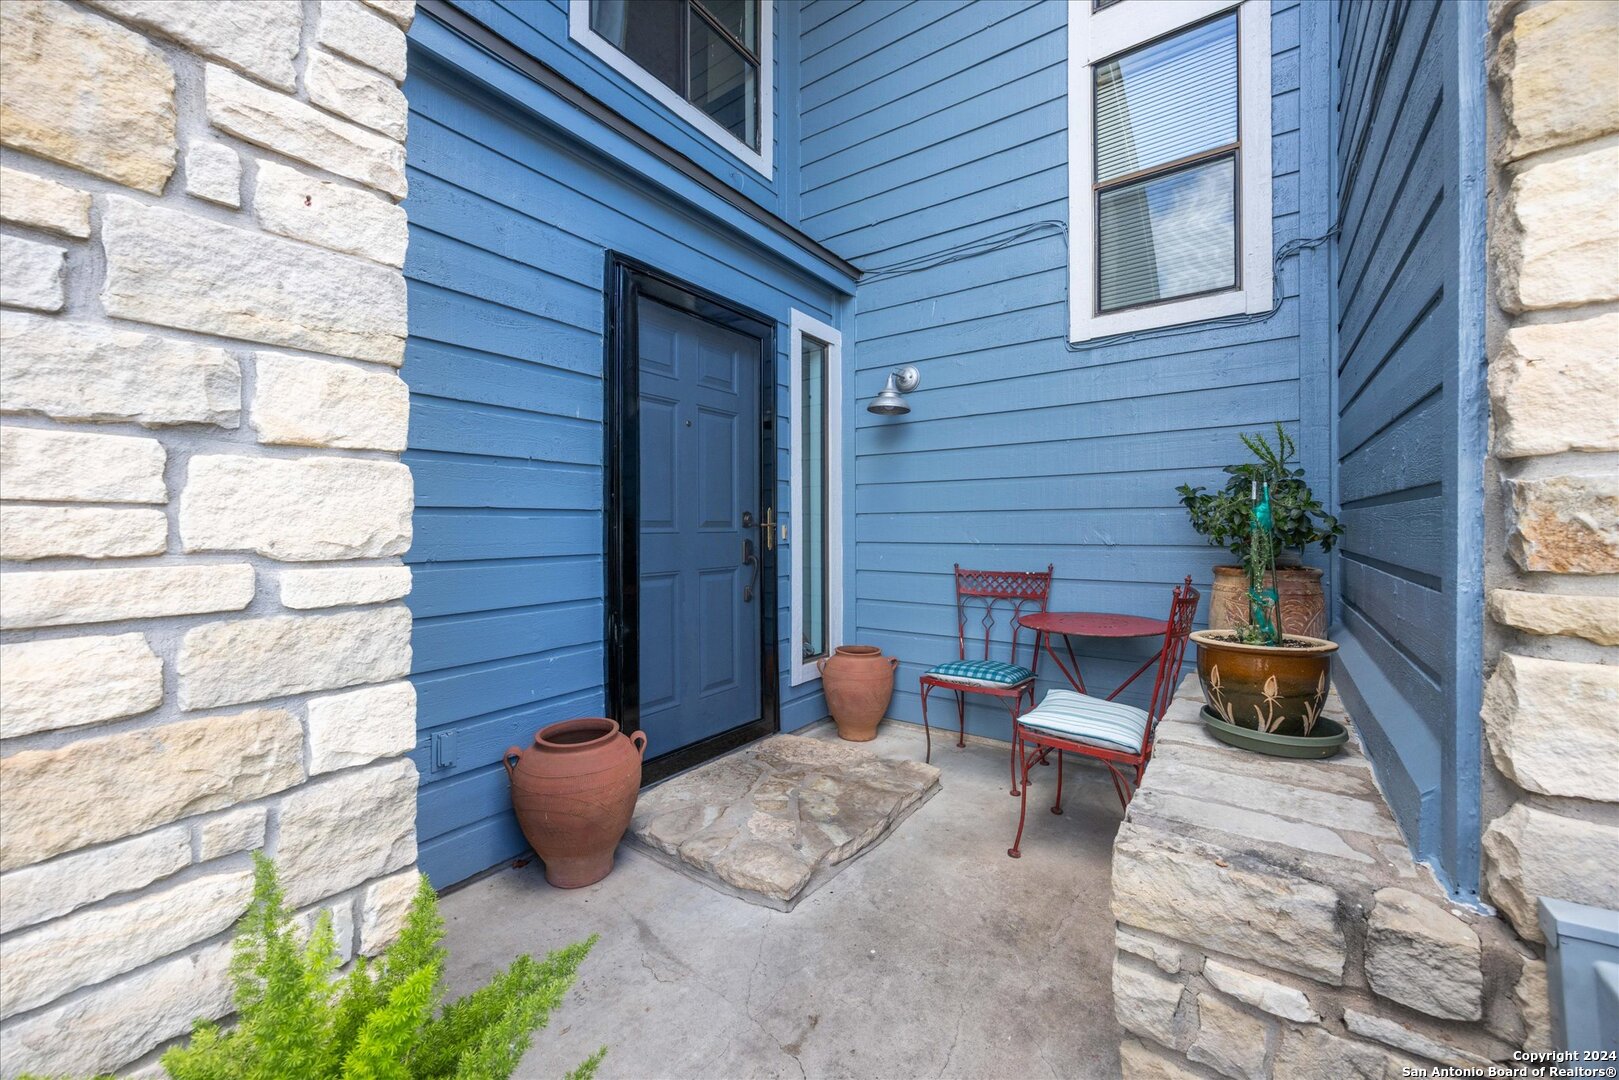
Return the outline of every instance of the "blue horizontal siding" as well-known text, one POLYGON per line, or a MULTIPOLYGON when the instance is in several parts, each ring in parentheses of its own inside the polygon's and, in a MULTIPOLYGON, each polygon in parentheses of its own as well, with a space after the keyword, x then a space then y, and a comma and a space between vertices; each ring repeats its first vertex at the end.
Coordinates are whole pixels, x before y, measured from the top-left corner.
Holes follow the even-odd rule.
POLYGON ((1340 687, 1352 705, 1386 793, 1413 847, 1464 900, 1476 897, 1478 872, 1481 553, 1478 544, 1483 419, 1480 410, 1482 290, 1476 247, 1483 230, 1481 198, 1469 194, 1467 157, 1482 157, 1481 66, 1463 43, 1483 38, 1473 6, 1423 0, 1401 5, 1339 4, 1338 104, 1339 238, 1336 266, 1338 486, 1347 533, 1341 551, 1340 687))
MULTIPOLYGON (((1341 228, 1336 248, 1304 253, 1283 270, 1280 312, 1265 322, 1066 349, 1066 243, 1050 233, 978 258, 861 285, 852 306, 835 300, 828 272, 564 108, 423 18, 413 27, 410 146, 411 464, 419 490, 413 591, 424 734, 454 729, 461 749, 455 765, 435 770, 423 735, 422 859, 442 883, 522 849, 500 799, 499 751, 549 720, 601 709, 601 277, 604 250, 617 250, 779 318, 779 506, 787 505, 787 312, 794 307, 844 327, 849 391, 848 632, 903 658, 894 715, 917 720, 915 674, 955 651, 950 563, 1035 568, 1057 564, 1056 606, 1162 615, 1171 586, 1188 572, 1204 586, 1225 555, 1192 535, 1173 493, 1177 482, 1218 484, 1217 466, 1242 454, 1236 435, 1279 420, 1296 437, 1318 494, 1341 508, 1350 536, 1328 569, 1344 640, 1340 669, 1391 797, 1416 846, 1465 888, 1477 875, 1466 788, 1477 781, 1463 669, 1467 553, 1456 543, 1470 386, 1456 375, 1467 327, 1457 260, 1477 222, 1464 226, 1457 132, 1468 88, 1457 81, 1461 13, 1446 5, 1299 4, 1272 3, 1272 199, 1275 243, 1341 228), (877 419, 861 410, 894 366, 915 363, 924 374, 905 419, 877 419)), ((1019 225, 1066 218, 1066 5, 1035 0, 822 0, 777 4, 777 176, 763 183, 567 39, 565 1, 457 0, 458 5, 670 145, 848 258, 870 265, 921 255, 1019 225)), ((1103 684, 1131 670, 1144 645, 1081 642, 1087 673, 1103 684)), ((813 685, 792 690, 782 678, 784 728, 825 713, 813 685)), ((974 730, 1004 736, 1005 719, 974 706, 974 730)), ((782 654, 789 620, 782 577, 782 654)))
MULTIPOLYGON (((1123 342, 1075 353, 1066 348, 1068 249, 1063 237, 1046 234, 987 255, 859 285, 854 398, 865 405, 897 364, 917 364, 924 380, 903 419, 856 413, 854 634, 902 658, 892 715, 920 720, 916 676, 956 652, 952 565, 1032 569, 1055 563, 1054 607, 1166 616, 1172 586, 1189 573, 1207 590, 1214 565, 1231 559, 1192 532, 1174 489, 1181 482, 1217 485, 1220 466, 1243 455, 1237 435, 1280 421, 1295 435, 1322 497, 1331 495, 1329 259, 1318 252, 1288 266, 1280 313, 1266 322, 1123 342)), ((819 0, 801 12, 802 227, 846 257, 868 266, 923 255, 1014 226, 1067 216, 1066 4, 1013 0, 981 3, 819 0)), ((1272 11, 1274 240, 1324 233, 1331 222, 1330 62, 1326 13, 1279 2, 1272 11)), ((1091 683, 1109 687, 1137 667, 1149 644, 1075 642, 1091 683)), ((1004 707, 969 705, 969 729, 1004 738, 1009 728, 1004 707)))
MULTIPOLYGON (((491 59, 448 37, 425 16, 415 23, 407 95, 411 110, 407 160, 411 241, 407 265, 411 323, 403 374, 412 391, 408 463, 417 490, 413 545, 406 557, 414 572, 413 682, 417 688, 419 741, 412 755, 422 775, 418 824, 422 865, 440 888, 521 853, 527 848, 512 818, 501 753, 548 723, 604 709, 602 290, 607 251, 623 253, 778 320, 779 506, 787 506, 788 316, 794 307, 836 325, 839 299, 819 278, 578 142, 579 130, 558 131, 540 116, 482 90, 491 59), (454 736, 453 760, 446 765, 432 753, 436 735, 454 736)), ((802 726, 826 715, 817 683, 793 689, 782 672, 782 726, 802 726)), ((558 25, 541 5, 465 4, 491 20, 521 16, 550 33, 558 25)), ((781 656, 787 656, 787 561, 782 558, 781 656)))
POLYGON ((450 452, 412 451, 410 464, 415 481, 416 503, 419 507, 554 509, 601 511, 602 495, 599 470, 591 466, 551 462, 545 470, 531 469, 528 462, 514 462, 496 457, 450 452))
MULTIPOLYGON (((569 37, 568 0, 556 3, 539 0, 453 0, 455 5, 648 132, 779 215, 783 211, 784 169, 778 167, 768 179, 724 150, 720 145, 569 37)), ((792 142, 782 139, 779 103, 774 113, 781 154, 792 142)), ((779 69, 771 74, 777 102, 780 98, 779 69)), ((777 13, 778 56, 781 13, 777 13)))

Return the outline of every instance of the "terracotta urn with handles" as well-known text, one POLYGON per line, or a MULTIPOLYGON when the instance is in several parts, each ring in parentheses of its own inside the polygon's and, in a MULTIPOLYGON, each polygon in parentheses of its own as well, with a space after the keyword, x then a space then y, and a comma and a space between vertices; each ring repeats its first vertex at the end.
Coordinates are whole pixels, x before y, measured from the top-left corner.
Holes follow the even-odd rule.
POLYGON ((577 718, 540 728, 529 748, 509 747, 503 760, 510 779, 513 804, 522 832, 543 862, 547 881, 558 888, 577 888, 600 881, 612 870, 615 850, 630 823, 639 790, 646 735, 640 731, 624 735, 616 721, 606 718, 577 718))
POLYGON ((840 738, 849 741, 869 741, 874 739, 878 725, 885 715, 894 688, 894 675, 899 663, 898 657, 884 657, 879 647, 864 645, 845 645, 836 647, 834 655, 816 662, 822 676, 824 694, 840 738))

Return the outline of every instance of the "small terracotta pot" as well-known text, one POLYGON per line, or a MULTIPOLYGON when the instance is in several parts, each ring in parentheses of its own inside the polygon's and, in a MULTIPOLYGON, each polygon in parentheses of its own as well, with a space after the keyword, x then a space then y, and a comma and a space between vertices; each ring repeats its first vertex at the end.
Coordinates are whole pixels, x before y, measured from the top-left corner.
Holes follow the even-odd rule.
POLYGON ((1299 736, 1310 734, 1326 701, 1330 684, 1331 654, 1339 649, 1336 643, 1327 640, 1290 634, 1285 637, 1302 647, 1273 647, 1218 640, 1230 633, 1224 630, 1195 631, 1190 637, 1198 648, 1197 669, 1206 703, 1227 723, 1268 733, 1299 736))
POLYGON ((878 725, 885 715, 894 688, 894 673, 899 663, 898 657, 884 657, 878 647, 862 645, 837 646, 834 656, 816 662, 822 676, 825 696, 841 739, 862 742, 874 739, 878 725))
MULTIPOLYGON (((1314 567, 1278 567, 1276 578, 1283 634, 1321 638, 1327 631, 1327 607, 1321 583, 1322 571, 1314 567)), ((1214 566, 1210 613, 1210 630, 1228 629, 1248 624, 1250 616, 1247 573, 1241 566, 1214 566)), ((1272 587, 1271 575, 1267 574, 1263 587, 1272 587)))
POLYGON ((534 744, 526 750, 509 746, 503 760, 510 778, 513 804, 523 834, 543 861, 547 881, 560 888, 575 888, 598 882, 612 870, 615 849, 629 825, 638 794, 646 737, 640 730, 626 737, 615 721, 605 718, 579 718, 552 724, 536 732, 534 744))

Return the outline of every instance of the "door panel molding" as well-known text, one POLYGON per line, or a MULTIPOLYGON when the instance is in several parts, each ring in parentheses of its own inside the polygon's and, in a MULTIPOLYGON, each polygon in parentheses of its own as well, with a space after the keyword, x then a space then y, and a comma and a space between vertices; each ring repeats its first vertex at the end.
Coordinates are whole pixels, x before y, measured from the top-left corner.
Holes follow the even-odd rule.
MULTIPOLYGON (((775 503, 777 478, 776 367, 776 325, 773 319, 662 273, 637 260, 609 250, 606 257, 604 320, 604 410, 605 696, 607 711, 627 733, 640 729, 640 564, 638 546, 640 514, 638 301, 644 297, 760 341, 759 416, 759 514, 775 503)), ((779 677, 777 563, 775 545, 758 544, 761 565, 755 602, 760 604, 760 719, 650 759, 643 769, 643 783, 651 783, 779 729, 779 677)))

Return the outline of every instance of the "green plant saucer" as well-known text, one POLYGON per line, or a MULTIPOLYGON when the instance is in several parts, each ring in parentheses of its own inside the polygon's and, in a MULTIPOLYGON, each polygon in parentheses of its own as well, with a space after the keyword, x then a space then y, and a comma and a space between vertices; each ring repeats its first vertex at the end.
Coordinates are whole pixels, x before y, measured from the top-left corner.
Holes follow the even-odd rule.
POLYGON ((1321 759, 1336 755, 1348 740, 1348 732, 1341 724, 1325 716, 1317 718, 1315 732, 1308 736, 1287 735, 1264 732, 1231 724, 1219 717, 1207 704, 1201 710, 1204 723, 1214 737, 1232 746, 1271 756, 1299 759, 1321 759))

